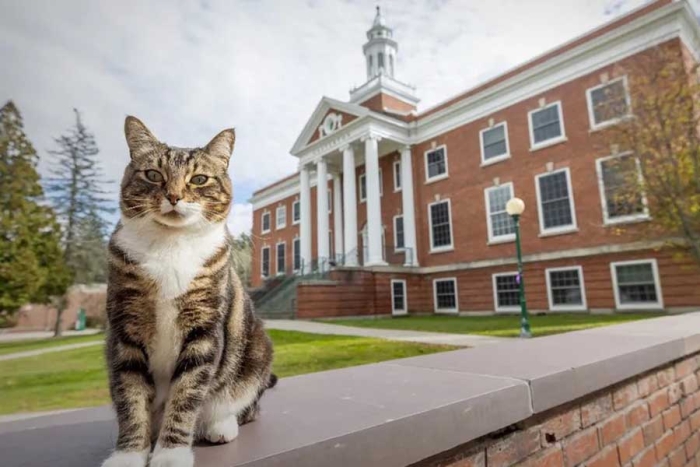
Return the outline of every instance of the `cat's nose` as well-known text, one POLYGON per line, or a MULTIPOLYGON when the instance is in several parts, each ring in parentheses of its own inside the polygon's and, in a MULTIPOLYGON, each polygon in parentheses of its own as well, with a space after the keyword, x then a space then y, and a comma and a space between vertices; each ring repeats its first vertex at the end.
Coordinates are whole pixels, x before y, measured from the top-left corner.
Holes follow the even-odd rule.
POLYGON ((169 194, 166 196, 169 201, 171 205, 175 206, 181 199, 182 198, 175 194, 169 194))

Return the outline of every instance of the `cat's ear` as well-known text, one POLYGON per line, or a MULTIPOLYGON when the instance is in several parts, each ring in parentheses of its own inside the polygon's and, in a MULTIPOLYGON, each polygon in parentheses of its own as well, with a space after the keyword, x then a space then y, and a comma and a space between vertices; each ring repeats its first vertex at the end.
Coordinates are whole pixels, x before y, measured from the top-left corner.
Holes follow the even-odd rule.
POLYGON ((224 162, 227 167, 234 148, 236 138, 234 129, 227 129, 222 131, 211 140, 206 146, 204 150, 211 156, 224 162))
POLYGON ((125 122, 125 135, 132 159, 136 159, 145 154, 150 152, 156 148, 161 144, 158 140, 142 122, 138 118, 131 116, 127 116, 125 122))

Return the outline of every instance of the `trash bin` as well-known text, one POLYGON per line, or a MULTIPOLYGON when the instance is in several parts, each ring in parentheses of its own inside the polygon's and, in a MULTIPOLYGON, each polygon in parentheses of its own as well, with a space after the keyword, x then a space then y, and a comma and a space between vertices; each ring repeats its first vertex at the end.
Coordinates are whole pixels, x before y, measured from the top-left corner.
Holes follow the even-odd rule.
POLYGON ((76 331, 81 331, 86 329, 86 313, 84 309, 80 308, 78 312, 76 321, 75 326, 76 331))

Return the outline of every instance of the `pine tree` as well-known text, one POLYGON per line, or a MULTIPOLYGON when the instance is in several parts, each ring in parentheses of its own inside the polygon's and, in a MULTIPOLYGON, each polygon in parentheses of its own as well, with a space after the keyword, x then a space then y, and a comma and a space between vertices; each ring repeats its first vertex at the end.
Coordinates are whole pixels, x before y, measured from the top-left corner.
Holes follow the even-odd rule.
POLYGON ((39 175, 36 169, 38 159, 35 149, 24 133, 21 115, 13 102, 9 101, 0 110, 0 197, 0 314, 6 318, 14 313, 24 304, 31 302, 47 303, 52 296, 63 294, 72 278, 65 264, 60 244, 61 232, 52 209, 43 203, 43 193, 39 175))
POLYGON ((54 140, 58 148, 49 152, 54 158, 54 165, 51 170, 52 176, 47 185, 47 191, 53 203, 64 229, 65 260, 77 283, 86 283, 104 281, 106 272, 105 241, 108 222, 101 215, 115 211, 110 206, 111 202, 105 196, 106 192, 104 186, 110 182, 105 180, 97 158, 99 151, 94 136, 84 125, 78 110, 74 109, 76 119, 75 126, 65 134, 54 140))

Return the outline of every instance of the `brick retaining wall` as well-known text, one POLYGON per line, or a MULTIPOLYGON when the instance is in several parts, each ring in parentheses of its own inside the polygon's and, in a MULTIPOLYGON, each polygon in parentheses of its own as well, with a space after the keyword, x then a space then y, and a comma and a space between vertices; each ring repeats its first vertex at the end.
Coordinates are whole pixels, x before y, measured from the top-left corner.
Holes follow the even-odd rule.
POLYGON ((700 354, 695 354, 572 403, 531 418, 500 434, 487 436, 429 460, 418 463, 415 467, 477 467, 522 466, 565 467, 661 466, 666 467, 700 466, 700 397, 699 382, 700 354))

